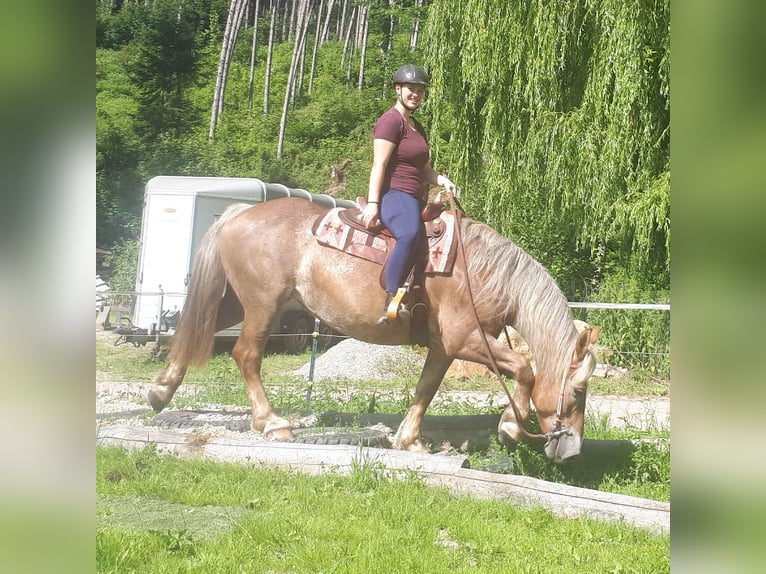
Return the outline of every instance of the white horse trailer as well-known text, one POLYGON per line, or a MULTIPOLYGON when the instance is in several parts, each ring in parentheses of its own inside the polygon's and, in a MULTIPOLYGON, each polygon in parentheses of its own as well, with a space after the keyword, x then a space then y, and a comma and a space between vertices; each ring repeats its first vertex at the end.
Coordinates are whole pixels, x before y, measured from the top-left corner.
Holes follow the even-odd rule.
MULTIPOLYGON (((145 191, 136 283, 136 297, 132 322, 134 326, 147 331, 146 340, 154 340, 161 344, 172 336, 177 319, 182 311, 189 284, 194 254, 205 233, 229 205, 236 203, 258 203, 284 197, 297 197, 328 207, 359 207, 355 202, 336 198, 323 194, 314 194, 302 189, 293 189, 277 183, 267 183, 255 178, 158 176, 148 181, 145 191)), ((312 341, 310 335, 314 329, 314 318, 296 301, 291 301, 281 309, 271 333, 284 334, 284 346, 291 351, 299 351, 312 341)), ((216 341, 233 342, 239 334, 239 326, 216 333, 216 341)))

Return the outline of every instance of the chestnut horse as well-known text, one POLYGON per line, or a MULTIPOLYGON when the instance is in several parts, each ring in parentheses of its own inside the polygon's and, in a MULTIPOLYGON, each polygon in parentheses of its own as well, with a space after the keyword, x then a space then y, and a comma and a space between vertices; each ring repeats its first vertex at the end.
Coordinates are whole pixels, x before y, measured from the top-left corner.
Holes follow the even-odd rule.
MULTIPOLYGON (((148 398, 156 412, 168 405, 190 365, 204 364, 214 348, 214 333, 243 321, 242 330, 231 353, 240 370, 252 408, 252 429, 272 438, 292 439, 290 423, 273 411, 259 376, 270 327, 279 307, 293 297, 333 329, 355 339, 377 344, 404 345, 412 343, 407 323, 378 324, 386 294, 379 284, 379 265, 319 244, 312 234, 312 224, 327 209, 300 198, 282 198, 255 205, 236 204, 229 207, 205 235, 196 253, 187 299, 169 349, 168 366, 156 377, 148 398)), ((487 226, 463 216, 458 218, 464 249, 459 249, 454 270, 450 275, 428 275, 425 279, 429 349, 412 404, 395 435, 394 446, 399 449, 427 451, 420 438, 421 421, 454 358, 492 365, 492 353, 499 371, 515 380, 513 399, 501 417, 498 432, 503 443, 515 443, 530 435, 522 428, 530 413, 530 399, 534 403, 541 429, 546 435, 545 454, 557 463, 580 454, 587 384, 597 361, 591 348, 600 328, 587 329, 578 335, 565 297, 548 272, 525 251, 487 226), (535 363, 496 339, 507 324, 513 326, 527 341, 535 363), (472 281, 469 293, 465 277, 472 281)))

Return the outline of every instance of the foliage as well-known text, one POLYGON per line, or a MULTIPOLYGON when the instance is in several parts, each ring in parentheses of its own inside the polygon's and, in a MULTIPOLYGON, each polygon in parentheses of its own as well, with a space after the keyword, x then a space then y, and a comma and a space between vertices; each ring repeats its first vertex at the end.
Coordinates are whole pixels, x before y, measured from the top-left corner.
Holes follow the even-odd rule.
POLYGON ((331 572, 376 572, 382 567, 391 572, 528 572, 554 570, 558 572, 663 572, 669 569, 669 538, 623 525, 583 519, 556 518, 543 509, 521 509, 505 502, 451 496, 445 488, 430 488, 412 476, 390 479, 373 463, 360 461, 348 477, 331 474, 312 476, 255 466, 159 456, 150 450, 128 452, 102 446, 96 453, 97 515, 100 519, 96 534, 96 559, 98 572, 150 571, 155 572, 331 572), (111 509, 115 509, 132 503, 132 512, 115 512, 111 521, 100 520, 111 509), (152 519, 159 509, 165 513, 165 526, 157 529, 152 519), (216 514, 215 524, 206 529, 205 520, 216 514))
MULTIPOLYGON (((560 267, 555 276, 567 286, 567 280, 594 271, 590 253, 604 248, 625 266, 632 258, 644 268, 669 267, 669 4, 668 0, 642 1, 603 0, 595 2, 507 2, 500 0, 469 0, 459 3, 435 0, 427 22, 427 59, 432 72, 431 98, 439 103, 433 109, 434 144, 440 161, 453 167, 453 179, 466 185, 463 203, 471 213, 516 240, 549 267, 560 267)), ((662 274, 658 285, 668 287, 667 274, 662 274)))
POLYGON ((138 253, 138 245, 136 240, 126 240, 112 246, 110 254, 104 255, 103 265, 109 269, 108 279, 107 280, 112 291, 125 292, 129 293, 135 291, 135 276, 137 267, 138 253))
MULTIPOLYGON (((670 315, 669 311, 633 310, 604 310, 592 309, 587 312, 585 321, 593 325, 598 325, 602 327, 598 343, 607 350, 623 351, 617 363, 629 367, 638 374, 640 368, 645 371, 647 376, 653 376, 666 380, 670 380, 670 315)), ((657 303, 669 303, 669 292, 646 282, 640 274, 618 269, 609 274, 602 280, 599 292, 592 300, 596 302, 622 302, 651 301, 657 303)), ((607 362, 609 357, 602 357, 607 362)))

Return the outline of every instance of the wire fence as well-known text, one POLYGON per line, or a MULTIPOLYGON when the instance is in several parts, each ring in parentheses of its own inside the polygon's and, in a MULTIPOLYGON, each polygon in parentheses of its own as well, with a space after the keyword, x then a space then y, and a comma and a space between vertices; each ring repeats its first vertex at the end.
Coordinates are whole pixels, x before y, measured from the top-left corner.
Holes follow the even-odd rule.
MULTIPOLYGON (((640 372, 660 382, 670 380, 670 304, 609 303, 569 302, 574 318, 591 325, 602 326, 598 341, 600 362, 608 366, 616 375, 640 372)), ((159 349, 171 336, 181 311, 176 306, 172 309, 162 309, 162 301, 183 301, 184 293, 154 292, 148 293, 101 291, 96 294, 97 323, 105 329, 115 331, 115 346, 124 343, 143 344, 154 342, 159 349), (156 296, 160 300, 154 323, 149 325, 133 325, 134 314, 139 296, 156 296), (131 337, 131 328, 140 335, 131 337)), ((306 313, 305 320, 273 325, 271 337, 288 351, 298 352, 312 348, 321 353, 347 337, 316 321, 306 313)), ((238 327, 217 334, 221 342, 233 342, 238 334, 238 327)))

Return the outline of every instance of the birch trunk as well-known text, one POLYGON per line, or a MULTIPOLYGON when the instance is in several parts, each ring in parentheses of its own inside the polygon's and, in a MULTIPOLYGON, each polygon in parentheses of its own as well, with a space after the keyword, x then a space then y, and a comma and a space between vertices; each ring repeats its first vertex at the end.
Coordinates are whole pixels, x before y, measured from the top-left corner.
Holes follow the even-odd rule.
POLYGON ((289 23, 289 27, 287 39, 288 41, 294 37, 296 26, 296 6, 300 11, 300 6, 303 0, 294 0, 292 4, 290 15, 289 23))
POLYGON ((209 132, 209 140, 213 141, 219 117, 222 112, 226 82, 233 49, 236 42, 239 26, 244 9, 245 0, 231 0, 227 21, 222 43, 222 47, 215 87, 211 115, 211 120, 209 132))
MULTIPOLYGON (((287 117, 291 96, 295 82, 295 78, 300 52, 302 40, 300 32, 296 34, 288 79, 286 88, 279 133, 277 153, 277 158, 281 160, 283 151, 284 137, 287 117)), ((299 0, 297 21, 302 21, 304 13, 307 9, 309 0, 299 0)))
POLYGON ((305 12, 305 18, 301 25, 302 27, 300 33, 300 43, 299 53, 300 55, 297 76, 297 88, 294 84, 291 100, 294 105, 296 98, 302 98, 303 90, 305 63, 306 49, 308 33, 308 27, 311 15, 311 6, 313 1, 309 0, 307 8, 305 12))
MULTIPOLYGON (((336 37, 340 38, 345 36, 346 25, 346 21, 348 14, 348 4, 349 0, 344 0, 343 6, 341 12, 341 17, 338 22, 338 26, 336 30, 336 37)), ((341 69, 343 65, 341 62, 341 69)))
MULTIPOLYGON (((420 21, 418 17, 412 25, 409 49, 410 51, 414 51, 417 46, 418 37, 419 33, 420 21)), ((418 8, 422 6, 422 0, 416 0, 416 5, 418 8)))
POLYGON ((257 50, 258 15, 259 12, 260 0, 255 0, 253 31, 253 37, 251 55, 250 69, 248 93, 248 110, 252 112, 253 99, 254 77, 254 73, 257 50))
MULTIPOLYGON (((308 92, 309 96, 312 92, 313 83, 320 37, 321 33, 321 22, 322 9, 324 5, 324 0, 320 0, 315 25, 315 34, 313 50, 309 76, 308 92)), ((331 2, 330 0, 328 14, 329 15, 331 8, 331 2)))
POLYGON ((344 45, 341 62, 341 69, 343 69, 346 56, 349 49, 349 45, 351 32, 356 12, 356 8, 352 8, 352 11, 348 21, 347 27, 345 31, 345 36, 344 45))
POLYGON ((269 111, 269 97, 270 87, 271 67, 273 51, 275 29, 276 23, 276 15, 278 8, 279 0, 271 0, 271 16, 267 54, 264 85, 264 92, 263 111, 264 115, 268 115, 269 111))
POLYGON ((326 15, 320 38, 320 46, 327 42, 328 36, 328 30, 331 17, 334 6, 335 0, 328 0, 328 6, 326 15))
POLYGON ((362 91, 363 87, 367 48, 369 15, 369 5, 362 8, 360 16, 361 32, 361 48, 360 63, 358 83, 358 90, 362 91))

